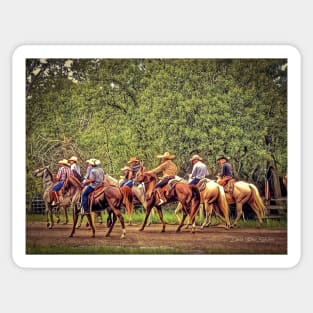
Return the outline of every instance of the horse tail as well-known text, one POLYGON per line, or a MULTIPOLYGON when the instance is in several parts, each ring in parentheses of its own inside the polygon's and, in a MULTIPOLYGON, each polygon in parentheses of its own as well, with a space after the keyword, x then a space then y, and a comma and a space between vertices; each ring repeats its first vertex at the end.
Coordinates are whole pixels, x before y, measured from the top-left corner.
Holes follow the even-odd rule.
POLYGON ((133 212, 134 205, 133 202, 133 195, 132 190, 130 187, 126 186, 122 186, 120 189, 123 199, 122 201, 125 206, 128 213, 130 216, 133 212))
POLYGON ((225 215, 224 217, 229 224, 230 224, 229 218, 230 212, 229 206, 227 201, 224 189, 221 185, 218 185, 218 189, 219 193, 218 202, 220 208, 224 214, 225 215))
POLYGON ((262 218, 265 216, 265 212, 266 208, 261 197, 257 188, 257 187, 252 184, 249 184, 249 186, 252 192, 252 196, 251 199, 255 204, 259 211, 261 215, 261 219, 262 218))

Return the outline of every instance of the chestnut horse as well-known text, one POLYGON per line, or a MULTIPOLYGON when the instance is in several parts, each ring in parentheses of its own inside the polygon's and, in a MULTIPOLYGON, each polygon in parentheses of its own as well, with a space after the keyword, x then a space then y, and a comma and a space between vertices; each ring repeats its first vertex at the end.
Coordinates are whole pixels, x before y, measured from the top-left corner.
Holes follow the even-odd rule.
POLYGON ((71 200, 69 196, 65 196, 60 199, 60 204, 57 206, 52 206, 51 203, 52 202, 51 195, 51 191, 54 184, 55 183, 53 175, 47 166, 40 168, 33 171, 33 177, 42 177, 42 184, 44 192, 43 193, 43 198, 45 205, 45 209, 47 225, 48 229, 52 229, 54 225, 53 212, 54 210, 57 218, 57 223, 61 222, 60 221, 60 208, 63 208, 65 216, 65 220, 64 224, 68 224, 68 209, 71 205, 71 200))
MULTIPOLYGON (((179 201, 182 205, 183 213, 183 217, 176 231, 179 232, 184 224, 185 219, 189 214, 190 221, 192 224, 192 233, 195 229, 195 217, 199 208, 200 200, 200 193, 197 187, 193 185, 189 185, 181 182, 177 182, 172 188, 174 189, 170 193, 166 192, 165 196, 168 202, 179 201)), ((138 230, 143 231, 147 223, 148 218, 153 207, 156 207, 159 217, 162 223, 162 232, 166 231, 165 230, 165 222, 163 218, 162 206, 156 204, 157 200, 156 192, 153 192, 153 188, 157 183, 157 177, 142 170, 137 172, 135 180, 136 183, 144 183, 147 195, 146 199, 147 203, 146 215, 142 227, 138 230)))
MULTIPOLYGON (((248 204, 255 213, 257 217, 260 224, 262 224, 265 213, 266 208, 256 186, 252 184, 242 181, 235 181, 233 191, 232 193, 227 192, 225 193, 228 204, 236 204, 236 217, 233 226, 236 226, 243 213, 243 205, 248 204)), ((218 176, 217 183, 218 183, 220 179, 218 176)))
MULTIPOLYGON (((108 237, 113 229, 117 218, 119 218, 121 225, 122 229, 122 233, 121 238, 125 238, 126 234, 124 220, 123 216, 121 212, 121 206, 123 203, 128 211, 133 209, 132 194, 130 187, 122 187, 120 188, 116 186, 105 184, 90 194, 89 200, 90 204, 90 209, 87 215, 88 221, 92 231, 92 237, 95 237, 95 229, 91 213, 107 210, 110 218, 112 215, 112 220, 109 224, 109 228, 105 236, 108 237)), ((80 214, 80 210, 77 206, 74 211, 73 208, 73 227, 71 232, 70 237, 73 237, 78 219, 78 215, 80 214)), ((82 187, 77 183, 70 179, 68 181, 69 185, 74 186, 81 194, 82 187)))

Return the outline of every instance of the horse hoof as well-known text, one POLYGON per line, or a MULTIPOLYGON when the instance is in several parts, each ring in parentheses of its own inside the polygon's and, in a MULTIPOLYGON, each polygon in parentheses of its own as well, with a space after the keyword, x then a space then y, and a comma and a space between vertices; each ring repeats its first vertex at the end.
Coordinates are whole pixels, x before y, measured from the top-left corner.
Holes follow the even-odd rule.
POLYGON ((145 228, 140 228, 139 231, 143 231, 144 229, 145 228))

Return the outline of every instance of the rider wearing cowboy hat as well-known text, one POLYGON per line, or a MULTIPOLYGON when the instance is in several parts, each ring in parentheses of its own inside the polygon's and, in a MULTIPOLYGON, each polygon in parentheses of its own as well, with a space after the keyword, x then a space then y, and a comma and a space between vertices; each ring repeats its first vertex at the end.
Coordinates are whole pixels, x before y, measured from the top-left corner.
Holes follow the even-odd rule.
POLYGON ((59 196, 58 191, 61 190, 62 186, 63 186, 64 182, 71 174, 70 166, 67 160, 65 159, 58 161, 59 169, 56 178, 57 179, 57 183, 53 186, 52 191, 54 194, 56 199, 57 200, 52 202, 52 205, 57 205, 59 202, 59 196))
POLYGON ((78 160, 76 156, 72 156, 68 161, 69 161, 72 174, 74 176, 81 181, 82 179, 80 171, 80 168, 78 164, 77 163, 78 160))
POLYGON ((120 187, 125 186, 129 186, 131 189, 133 185, 133 181, 130 179, 131 175, 131 171, 130 167, 126 166, 125 166, 120 170, 123 171, 124 171, 124 176, 121 176, 122 179, 119 184, 120 187))
POLYGON ((89 175, 89 177, 85 179, 85 184, 87 184, 87 186, 84 190, 82 194, 82 205, 84 213, 84 214, 88 214, 89 213, 88 200, 88 195, 103 184, 104 180, 104 173, 103 169, 98 166, 101 164, 99 160, 95 159, 91 159, 87 162, 92 166, 89 175))
POLYGON ((228 158, 223 155, 216 160, 221 164, 222 168, 220 176, 221 176, 221 180, 218 183, 224 187, 227 183, 233 176, 232 168, 230 162, 229 164, 228 158))
POLYGON ((130 171, 129 180, 134 180, 138 171, 141 169, 142 165, 141 165, 139 160, 135 157, 131 157, 127 163, 130 164, 130 171))
POLYGON ((154 191, 158 193, 160 201, 157 205, 161 205, 167 201, 164 195, 162 188, 167 184, 169 180, 174 178, 177 174, 178 170, 176 164, 171 160, 177 157, 173 154, 168 153, 170 152, 166 152, 162 155, 158 155, 157 158, 161 158, 161 165, 147 172, 149 174, 155 174, 162 173, 163 175, 162 179, 159 183, 155 185, 154 190, 154 191))
POLYGON ((208 175, 208 170, 206 165, 202 162, 202 158, 198 155, 193 155, 190 161, 192 161, 193 165, 193 167, 191 175, 191 181, 187 184, 194 185, 198 184, 199 181, 204 178, 208 175))

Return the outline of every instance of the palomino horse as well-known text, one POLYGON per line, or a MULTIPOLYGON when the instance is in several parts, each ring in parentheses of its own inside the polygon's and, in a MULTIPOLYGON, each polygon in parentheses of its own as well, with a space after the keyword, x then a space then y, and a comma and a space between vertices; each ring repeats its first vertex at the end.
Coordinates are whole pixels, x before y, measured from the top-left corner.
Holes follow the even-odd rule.
MULTIPOLYGON (((92 237, 95 237, 95 229, 92 218, 90 213, 100 211, 107 210, 110 217, 112 216, 112 220, 110 224, 109 223, 109 228, 105 236, 108 237, 110 234, 116 222, 117 218, 119 218, 121 225, 122 229, 122 233, 121 238, 125 238, 126 232, 124 221, 120 208, 123 202, 127 209, 132 208, 132 190, 128 187, 122 187, 120 188, 116 186, 106 184, 99 188, 92 193, 89 198, 90 206, 90 211, 88 215, 87 213, 88 221, 92 230, 92 237)), ((70 236, 71 237, 74 235, 79 213, 80 213, 80 210, 73 210, 73 227, 70 236)), ((77 189, 82 188, 77 185, 76 187, 77 189)), ((76 183, 70 181, 73 185, 76 183)))
POLYGON ((52 199, 50 197, 50 193, 52 189, 54 183, 53 175, 47 166, 44 167, 39 168, 33 171, 33 176, 38 177, 42 177, 42 184, 44 192, 43 194, 43 198, 45 205, 45 210, 47 223, 47 227, 50 229, 54 227, 53 211, 54 209, 57 219, 57 223, 61 222, 60 221, 60 208, 63 208, 65 216, 65 220, 64 224, 68 224, 68 209, 71 205, 71 201, 70 197, 66 196, 60 198, 60 206, 51 206, 52 199))
MULTIPOLYGON (((226 198, 225 193, 223 187, 218 184, 214 181, 206 178, 204 178, 196 185, 199 189, 201 198, 200 199, 200 204, 204 204, 206 215, 205 219, 201 227, 202 229, 206 226, 210 225, 213 209, 214 207, 216 216, 222 220, 226 224, 224 228, 228 229, 230 228, 229 207, 226 198)), ((180 221, 178 214, 182 208, 180 202, 175 210, 175 214, 178 220, 180 221)))
MULTIPOLYGON (((170 195, 165 192, 165 196, 169 202, 174 201, 178 201, 182 204, 183 212, 183 217, 176 231, 179 232, 184 223, 184 222, 188 214, 193 227, 192 230, 193 233, 195 229, 195 217, 197 213, 199 207, 200 201, 200 193, 197 187, 193 185, 189 185, 181 182, 177 182, 172 188, 170 195)), ((157 177, 146 172, 142 171, 138 171, 134 182, 140 183, 144 183, 146 192, 148 196, 146 199, 147 203, 147 207, 145 219, 142 226, 139 230, 142 231, 145 227, 152 208, 156 206, 162 225, 162 232, 166 231, 165 230, 165 222, 163 218, 162 206, 156 205, 157 200, 156 192, 153 192, 153 189, 157 182, 157 177)))
MULTIPOLYGON (((242 181, 236 181, 234 184, 233 193, 225 192, 226 198, 229 205, 236 204, 236 217, 233 226, 236 226, 243 213, 243 205, 248 204, 255 213, 257 217, 260 224, 262 224, 266 209, 262 199, 256 186, 252 184, 242 181)), ((217 183, 218 183, 220 179, 218 176, 217 183)))

